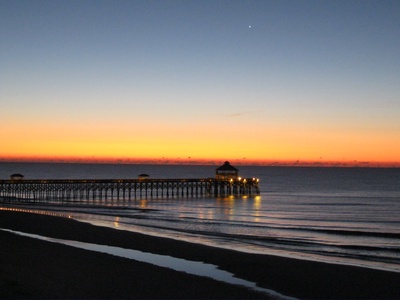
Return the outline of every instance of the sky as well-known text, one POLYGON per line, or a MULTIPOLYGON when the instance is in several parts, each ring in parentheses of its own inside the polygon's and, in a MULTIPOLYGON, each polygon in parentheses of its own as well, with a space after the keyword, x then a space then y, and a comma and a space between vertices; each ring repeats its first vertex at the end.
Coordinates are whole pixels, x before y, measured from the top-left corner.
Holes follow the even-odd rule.
POLYGON ((267 1, 189 1, 150 1, 88 1, 48 1, 0 0, 0 161, 63 161, 179 163, 208 163, 229 160, 238 164, 252 164, 400 166, 400 1, 350 1, 267 1))

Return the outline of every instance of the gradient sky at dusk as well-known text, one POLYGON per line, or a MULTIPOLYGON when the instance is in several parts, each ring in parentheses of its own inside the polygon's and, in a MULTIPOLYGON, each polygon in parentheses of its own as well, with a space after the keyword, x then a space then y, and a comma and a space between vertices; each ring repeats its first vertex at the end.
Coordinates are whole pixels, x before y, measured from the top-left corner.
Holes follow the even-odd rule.
POLYGON ((0 0, 0 158, 4 160, 53 158, 60 159, 117 159, 133 161, 137 159, 158 160, 237 160, 273 162, 277 161, 338 162, 367 162, 400 163, 400 1, 186 1, 24 1, 0 0))

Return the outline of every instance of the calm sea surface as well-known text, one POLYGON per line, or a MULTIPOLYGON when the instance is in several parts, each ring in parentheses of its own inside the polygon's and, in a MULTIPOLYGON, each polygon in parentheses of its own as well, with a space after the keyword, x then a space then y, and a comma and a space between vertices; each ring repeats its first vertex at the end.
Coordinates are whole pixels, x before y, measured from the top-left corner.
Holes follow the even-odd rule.
MULTIPOLYGON (((400 169, 358 168, 318 168, 260 167, 240 166, 241 177, 260 177, 261 195, 253 197, 234 197, 226 198, 200 197, 157 199, 149 199, 86 201, 41 204, 24 204, 28 208, 64 212, 79 220, 116 228, 199 243, 251 252, 286 256, 344 264, 351 264, 400 272, 400 169)), ((26 179, 122 179, 137 178, 137 174, 146 173, 153 178, 204 178, 214 176, 216 166, 115 165, 79 164, 0 163, 0 179, 7 179, 11 173, 23 173, 26 179)))

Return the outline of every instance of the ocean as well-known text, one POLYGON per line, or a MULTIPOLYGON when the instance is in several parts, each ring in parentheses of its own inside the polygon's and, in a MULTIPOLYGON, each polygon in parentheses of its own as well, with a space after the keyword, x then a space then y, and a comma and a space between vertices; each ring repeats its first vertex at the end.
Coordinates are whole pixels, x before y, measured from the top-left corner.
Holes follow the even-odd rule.
MULTIPOLYGON (((46 203, 27 203, 17 206, 24 209, 64 214, 81 221, 123 230, 127 230, 252 253, 269 254, 341 264, 346 264, 400 272, 400 169, 390 168, 338 168, 237 166, 241 177, 255 177, 260 179, 261 195, 223 198, 203 197, 138 198, 130 200, 112 199, 95 201, 82 199, 78 201, 50 201, 46 203)), ((135 178, 142 173, 149 174, 151 178, 204 178, 213 177, 218 166, 160 165, 25 163, 2 163, 0 165, 0 179, 8 179, 11 173, 21 173, 28 179, 126 179, 135 178)), ((5 198, 0 200, 0 207, 10 207, 5 198)))

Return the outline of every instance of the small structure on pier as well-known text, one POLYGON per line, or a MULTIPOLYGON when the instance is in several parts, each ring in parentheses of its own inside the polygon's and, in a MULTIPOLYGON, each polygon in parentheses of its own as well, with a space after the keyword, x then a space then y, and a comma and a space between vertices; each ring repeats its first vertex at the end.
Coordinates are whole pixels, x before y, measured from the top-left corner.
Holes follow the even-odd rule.
POLYGON ((10 180, 22 180, 24 177, 24 175, 17 173, 10 175, 10 180))
POLYGON ((143 174, 139 174, 138 177, 140 180, 148 179, 149 177, 149 175, 147 174, 141 173, 143 174))
POLYGON ((219 180, 237 180, 239 176, 238 174, 239 170, 231 165, 230 164, 227 160, 224 164, 216 169, 216 179, 219 180))

